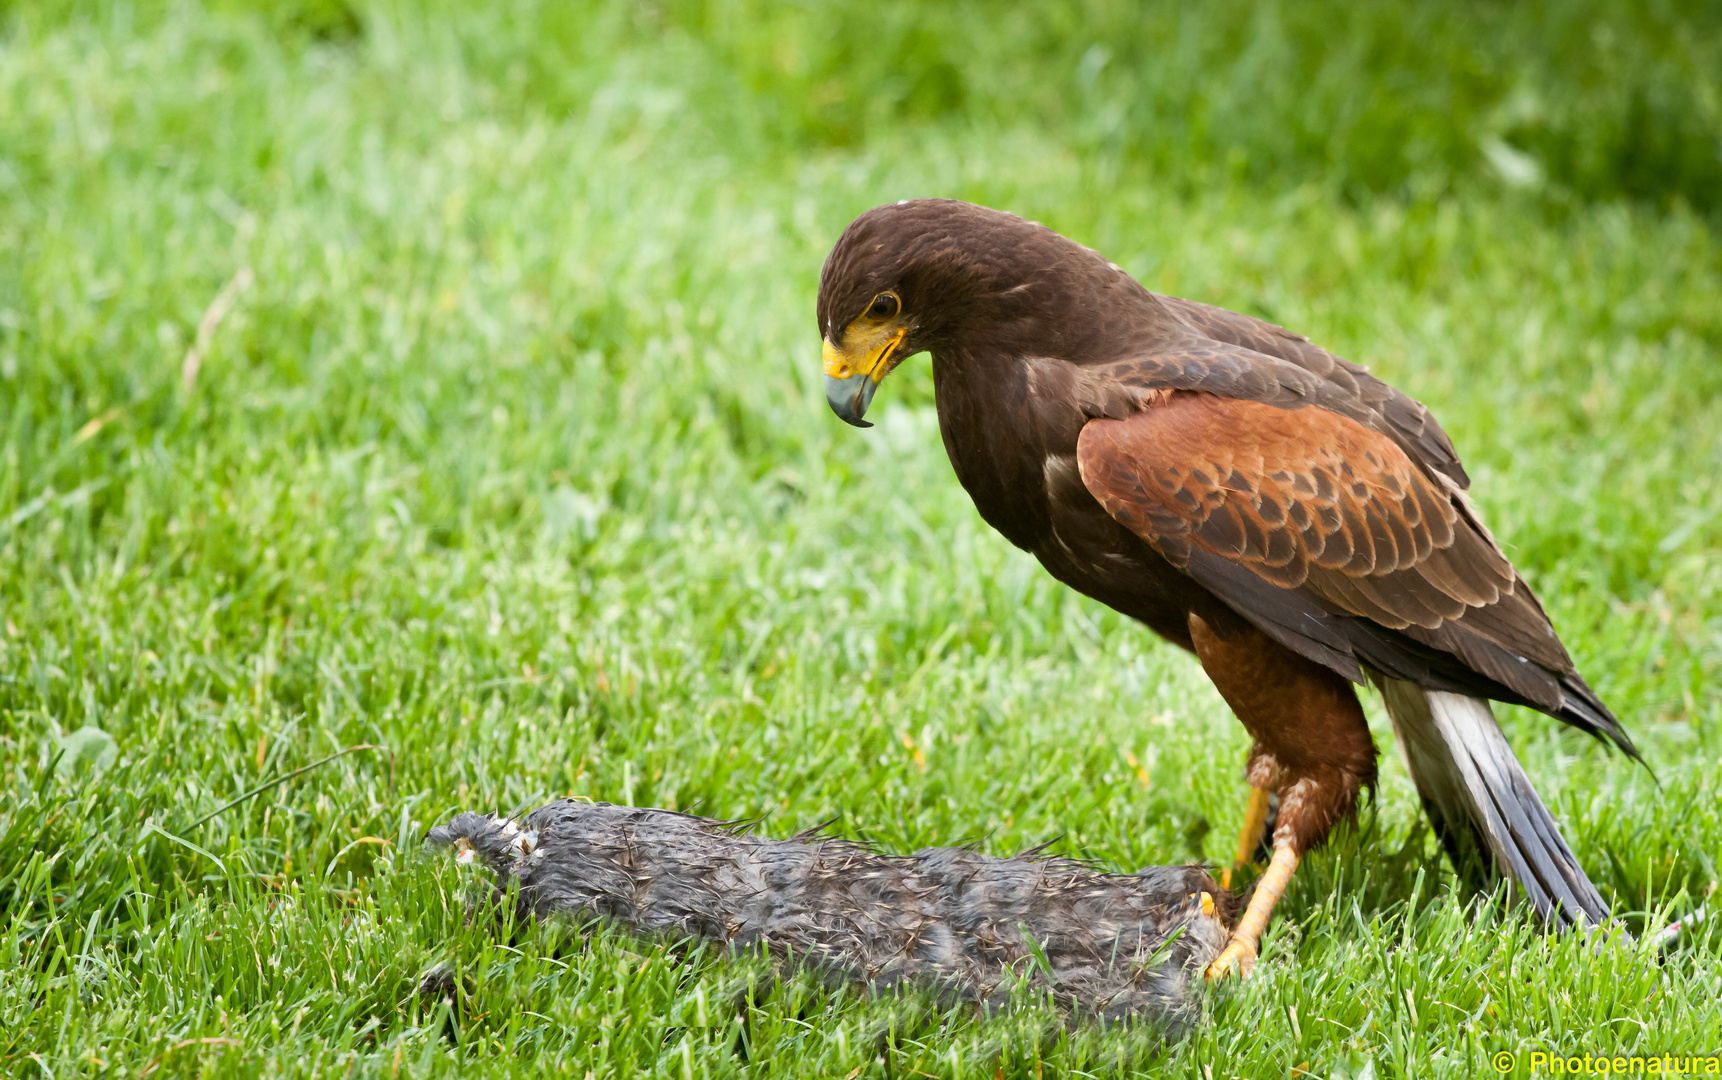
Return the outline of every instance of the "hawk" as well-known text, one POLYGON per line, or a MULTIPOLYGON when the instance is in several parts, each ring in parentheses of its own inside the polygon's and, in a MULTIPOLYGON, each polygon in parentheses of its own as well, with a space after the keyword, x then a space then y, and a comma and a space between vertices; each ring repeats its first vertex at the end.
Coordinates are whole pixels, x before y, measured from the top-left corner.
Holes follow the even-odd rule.
POLYGON ((1123 613, 1193 654, 1254 741, 1244 769, 1251 791, 1237 862, 1248 860, 1263 831, 1271 795, 1279 797, 1271 859, 1211 976, 1250 972, 1267 921, 1303 855, 1323 841, 1377 779, 1377 753, 1353 684, 1378 686, 1423 804, 1455 867, 1472 881, 1499 874, 1551 926, 1606 922, 1608 911, 1493 719, 1490 700, 1528 706, 1638 755, 1629 736, 1575 668, 1538 599, 1516 571, 1465 494, 1470 482, 1450 439, 1423 405, 1366 371, 1273 324, 1205 304, 1152 293, 1101 255, 1032 221, 967 203, 926 198, 866 211, 843 232, 824 265, 817 302, 828 404, 840 418, 858 427, 881 381, 909 355, 930 351, 940 432, 954 471, 984 520, 1065 584, 1123 613))

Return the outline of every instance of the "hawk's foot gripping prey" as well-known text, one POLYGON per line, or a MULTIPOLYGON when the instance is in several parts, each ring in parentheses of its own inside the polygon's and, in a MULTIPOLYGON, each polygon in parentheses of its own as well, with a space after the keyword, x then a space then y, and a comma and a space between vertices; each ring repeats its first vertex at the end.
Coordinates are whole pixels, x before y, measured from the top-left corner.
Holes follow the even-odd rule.
MULTIPOLYGON (((1220 970, 1245 969, 1298 861, 1347 816, 1376 777, 1376 752, 1352 685, 1371 680, 1380 688, 1419 795, 1458 872, 1476 885, 1498 875, 1552 927, 1607 921, 1608 911, 1495 724, 1489 700, 1529 706, 1637 755, 1630 738, 1577 671, 1535 596, 1507 559, 1465 494, 1470 482, 1449 438, 1424 406, 1366 371, 1273 324, 1199 303, 1152 293, 1099 254, 1025 219, 958 201, 914 200, 869 210, 846 229, 824 265, 817 310, 830 408, 858 427, 884 377, 911 354, 930 351, 940 432, 957 476, 985 520, 1061 580, 1193 652, 1251 736, 1251 822, 1259 835, 1263 799, 1279 796, 1271 860, 1220 970)), ((1237 862, 1254 852, 1248 827, 1237 862)))

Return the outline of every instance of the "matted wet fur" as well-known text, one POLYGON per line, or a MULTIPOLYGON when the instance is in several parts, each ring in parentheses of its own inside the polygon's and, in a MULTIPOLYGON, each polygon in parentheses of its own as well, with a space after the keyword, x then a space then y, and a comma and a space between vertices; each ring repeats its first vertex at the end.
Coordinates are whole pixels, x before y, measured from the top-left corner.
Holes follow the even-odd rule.
POLYGON ((638 932, 721 942, 742 950, 763 946, 776 958, 813 966, 830 978, 863 981, 880 988, 915 982, 994 1008, 1006 1004, 1014 987, 1049 993, 1064 1009, 1109 1020, 1141 1019, 1179 1032, 1195 1019, 1199 1007, 1192 986, 1228 940, 1233 900, 1199 867, 1150 867, 1134 874, 1108 874, 1076 861, 1029 852, 1010 858, 992 858, 965 848, 936 848, 896 857, 812 831, 782 841, 756 836, 732 823, 664 811, 563 799, 519 821, 465 812, 430 832, 428 842, 482 857, 507 882, 517 883, 520 915, 597 917, 638 932))

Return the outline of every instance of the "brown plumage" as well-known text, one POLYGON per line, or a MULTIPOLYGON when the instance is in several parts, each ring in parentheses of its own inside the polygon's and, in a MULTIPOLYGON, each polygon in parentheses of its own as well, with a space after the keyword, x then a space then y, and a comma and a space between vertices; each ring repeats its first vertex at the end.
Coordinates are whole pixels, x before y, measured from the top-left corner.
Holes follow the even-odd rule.
POLYGON ((1608 914, 1493 723, 1487 700, 1528 705, 1636 754, 1629 737, 1577 672, 1534 594, 1518 575, 1463 493, 1470 482, 1448 437, 1424 406, 1365 371, 1272 324, 1191 301, 1153 294, 1095 252, 1019 217, 949 200, 918 200, 873 209, 852 222, 826 261, 817 304, 831 407, 857 425, 881 378, 911 353, 930 350, 941 435, 955 471, 983 518, 1062 581, 1193 651, 1255 740, 1248 771, 1252 784, 1281 797, 1270 894, 1375 779, 1375 750, 1350 683, 1379 682, 1431 818, 1461 871, 1503 873, 1540 914, 1559 926, 1608 914))

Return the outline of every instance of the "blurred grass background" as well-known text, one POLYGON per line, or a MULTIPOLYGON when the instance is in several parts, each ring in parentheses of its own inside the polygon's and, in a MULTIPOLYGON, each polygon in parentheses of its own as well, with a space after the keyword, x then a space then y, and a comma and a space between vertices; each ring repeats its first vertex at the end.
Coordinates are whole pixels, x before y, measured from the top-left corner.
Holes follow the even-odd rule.
POLYGON ((1112 867, 1227 857, 1241 813, 1243 734, 1188 658, 1055 584, 980 523, 943 458, 924 359, 895 374, 865 435, 841 426, 822 403, 812 302, 822 256, 854 213, 903 196, 952 195, 1027 214, 1105 252, 1153 288, 1272 318, 1377 371, 1434 407, 1467 459, 1483 509, 1659 779, 1536 715, 1505 709, 1504 724, 1592 876, 1638 929, 1697 908, 1722 874, 1722 247, 1722 11, 1714 4, 903 4, 381 4, 5 4, 0 21, 0 802, 3 1071, 18 1075, 1035 1075, 1153 1068, 1185 1076, 1475 1076, 1496 1051, 1655 1052, 1722 1048, 1722 939, 1713 922, 1662 960, 1556 940, 1451 893, 1383 723, 1384 783, 1361 828, 1307 864, 1251 985, 1214 992, 1202 1033, 1167 1052, 1150 1033, 1059 1029, 1036 1006, 996 1021, 800 984, 702 1027, 693 1003, 723 999, 747 965, 603 935, 593 946, 467 925, 452 868, 415 857, 423 829, 458 809, 518 810, 564 794, 748 817, 779 834, 822 821, 897 849, 970 840, 997 854, 1047 840, 1112 867), (244 791, 359 742, 390 748, 350 754, 191 828, 244 791), (452 1010, 414 991, 432 964, 457 972, 452 1010))

